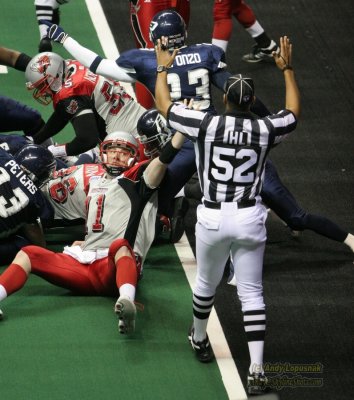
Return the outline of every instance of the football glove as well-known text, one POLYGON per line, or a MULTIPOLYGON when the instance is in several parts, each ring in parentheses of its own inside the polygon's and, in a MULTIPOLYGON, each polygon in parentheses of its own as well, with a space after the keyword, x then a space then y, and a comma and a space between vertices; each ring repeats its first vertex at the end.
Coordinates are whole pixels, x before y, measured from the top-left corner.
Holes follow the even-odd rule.
POLYGON ((48 38, 53 41, 56 42, 63 44, 69 35, 65 33, 63 29, 58 25, 54 24, 47 20, 42 20, 41 23, 48 26, 47 35, 48 38))

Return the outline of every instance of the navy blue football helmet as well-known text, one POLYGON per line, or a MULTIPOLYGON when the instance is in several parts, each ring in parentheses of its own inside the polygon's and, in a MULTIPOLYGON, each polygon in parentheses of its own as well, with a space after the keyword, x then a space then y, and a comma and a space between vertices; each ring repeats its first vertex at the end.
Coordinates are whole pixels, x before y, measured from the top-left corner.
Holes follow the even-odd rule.
POLYGON ((56 167, 56 163, 55 159, 53 155, 49 150, 44 147, 40 145, 30 144, 25 146, 14 155, 16 161, 26 173, 36 186, 40 188, 52 178, 54 172, 56 167))
POLYGON ((184 45, 187 37, 186 25, 183 19, 176 11, 172 10, 165 10, 156 14, 153 18, 150 24, 149 28, 150 36, 150 40, 156 45, 158 40, 163 36, 168 37, 168 48, 171 49, 179 48, 184 45))
POLYGON ((144 147, 144 154, 149 158, 153 158, 159 155, 160 152, 168 140, 171 135, 171 131, 167 127, 161 116, 156 109, 150 109, 143 113, 139 119, 137 123, 137 130, 140 137, 140 141, 144 147))

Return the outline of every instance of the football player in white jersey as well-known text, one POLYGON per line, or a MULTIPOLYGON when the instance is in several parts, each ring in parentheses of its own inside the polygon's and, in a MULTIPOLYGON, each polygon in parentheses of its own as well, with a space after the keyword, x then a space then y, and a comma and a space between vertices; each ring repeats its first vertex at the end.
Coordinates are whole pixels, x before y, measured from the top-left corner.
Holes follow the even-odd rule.
POLYGON ((113 132, 102 142, 100 150, 102 163, 106 171, 104 175, 93 180, 90 184, 87 200, 87 233, 84 242, 74 242, 72 246, 66 246, 63 253, 57 253, 35 246, 26 246, 16 256, 12 263, 0 277, 0 301, 23 287, 31 272, 54 284, 84 295, 119 296, 114 308, 119 318, 119 333, 132 333, 135 328, 136 307, 134 303, 139 272, 133 248, 144 256, 149 246, 151 229, 154 234, 155 224, 141 224, 145 209, 155 217, 154 206, 156 199, 156 192, 168 166, 184 142, 184 137, 178 133, 168 142, 159 156, 150 161, 137 162, 138 152, 138 143, 132 135, 126 132, 113 132))
POLYGON ((65 60, 57 54, 50 52, 45 52, 37 55, 28 62, 25 73, 28 89, 33 91, 33 97, 44 106, 53 102, 54 111, 46 123, 33 137, 34 143, 41 143, 59 133, 70 122, 74 128, 75 136, 71 142, 55 146, 50 146, 49 150, 57 157, 74 156, 94 148, 109 133, 122 130, 132 133, 137 137, 136 126, 139 118, 146 110, 130 96, 118 82, 93 73, 77 61, 73 60, 65 60))
POLYGON ((63 220, 68 221, 84 220, 86 216, 86 210, 85 203, 89 185, 92 178, 103 175, 105 170, 102 164, 81 164, 83 165, 73 166, 68 168, 55 171, 53 178, 44 186, 41 189, 47 199, 53 207, 54 211, 54 221, 44 221, 44 225, 49 227, 61 224, 63 220))

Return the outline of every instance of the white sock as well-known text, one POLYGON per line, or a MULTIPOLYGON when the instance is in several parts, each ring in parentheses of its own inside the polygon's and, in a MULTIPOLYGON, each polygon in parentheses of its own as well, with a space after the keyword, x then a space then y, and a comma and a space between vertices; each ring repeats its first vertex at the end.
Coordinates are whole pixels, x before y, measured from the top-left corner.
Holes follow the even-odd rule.
POLYGON ((134 301, 135 299, 136 288, 132 284, 126 283, 127 284, 123 284, 119 289, 120 297, 123 296, 129 298, 129 300, 134 301))
POLYGON ((0 301, 1 301, 7 297, 7 293, 5 289, 1 284, 0 287, 0 301))
POLYGON ((263 27, 260 25, 258 21, 257 21, 250 27, 245 29, 251 36, 252 38, 260 36, 264 31, 263 27))
POLYGON ((202 342, 206 337, 206 330, 208 322, 208 317, 207 319, 203 319, 195 318, 194 316, 193 321, 194 331, 193 338, 194 342, 202 342))
POLYGON ((228 44, 228 41, 219 39, 214 39, 213 37, 212 42, 212 44, 217 46, 221 48, 226 52, 228 44))
POLYGON ((353 252, 354 252, 354 235, 353 235, 349 233, 345 240, 344 239, 344 243, 350 247, 353 252))
POLYGON ((250 356, 250 367, 249 369, 250 373, 256 372, 257 373, 263 373, 263 359, 264 345, 264 341, 249 341, 248 344, 250 356))

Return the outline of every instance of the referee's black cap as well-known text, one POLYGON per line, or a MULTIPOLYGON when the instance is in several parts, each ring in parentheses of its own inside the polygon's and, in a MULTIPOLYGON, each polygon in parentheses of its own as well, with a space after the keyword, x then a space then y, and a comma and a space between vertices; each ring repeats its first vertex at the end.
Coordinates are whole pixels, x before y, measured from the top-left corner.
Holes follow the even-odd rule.
POLYGON ((253 100, 254 94, 254 83, 252 78, 244 76, 240 74, 238 74, 229 77, 225 83, 224 91, 226 95, 228 101, 240 106, 247 106, 251 104, 253 100))

